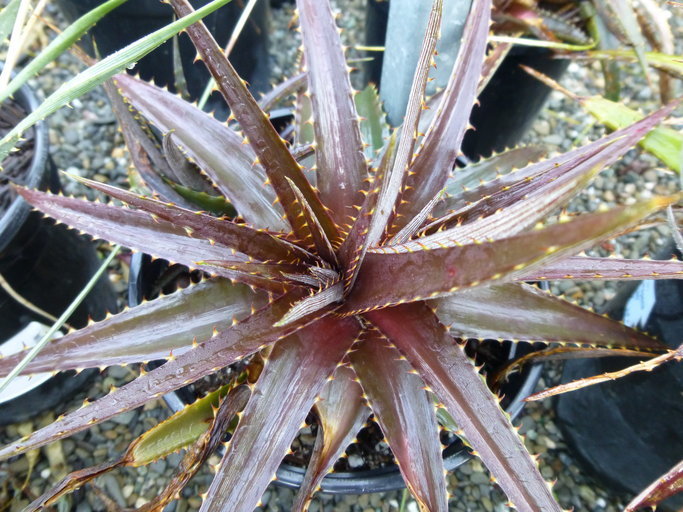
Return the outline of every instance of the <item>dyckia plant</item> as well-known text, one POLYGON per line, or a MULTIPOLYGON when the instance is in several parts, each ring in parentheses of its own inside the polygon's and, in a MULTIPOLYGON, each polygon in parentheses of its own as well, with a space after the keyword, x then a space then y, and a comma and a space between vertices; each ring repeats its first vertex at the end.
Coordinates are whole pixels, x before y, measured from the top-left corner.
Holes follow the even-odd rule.
MULTIPOLYGON (((229 428, 232 434, 201 510, 250 511, 255 507, 312 408, 319 424, 319 437, 294 509, 303 511, 317 487, 372 412, 380 426, 408 486, 422 510, 446 511, 448 502, 435 404, 446 409, 514 506, 526 512, 562 510, 509 419, 464 350, 467 338, 574 344, 620 352, 661 351, 660 343, 620 324, 549 295, 524 282, 545 279, 609 279, 682 276, 683 266, 678 262, 602 259, 576 255, 680 198, 655 197, 634 205, 543 223, 547 216, 575 195, 603 167, 614 162, 676 107, 668 106, 638 122, 590 144, 479 183, 490 169, 529 158, 523 149, 501 154, 492 162, 452 173, 481 79, 494 65, 486 56, 491 0, 473 0, 460 55, 446 89, 426 111, 424 93, 440 24, 441 0, 434 2, 403 125, 382 144, 362 136, 344 54, 329 5, 322 0, 298 0, 307 75, 291 83, 308 84, 299 100, 310 107, 315 144, 292 148, 278 135, 201 22, 187 30, 227 101, 241 133, 165 91, 124 74, 115 78, 120 94, 131 107, 164 135, 162 146, 153 144, 122 102, 115 103, 136 166, 150 186, 158 186, 159 199, 92 182, 91 186, 128 205, 101 204, 25 189, 18 192, 35 207, 73 228, 211 274, 204 281, 128 310, 56 340, 30 364, 27 371, 61 370, 168 359, 160 368, 144 371, 136 380, 0 450, 0 457, 11 457, 72 434, 229 366, 238 368, 235 379, 135 441, 119 461, 74 473, 32 505, 34 509, 53 502, 65 492, 117 465, 141 465, 177 449, 189 446, 177 477, 147 511, 172 500, 229 428), (187 171, 189 157, 211 184, 234 208, 238 216, 219 217, 186 208, 192 200, 167 183, 187 171), (316 159, 314 172, 298 163, 303 154, 316 159), (166 176, 155 180, 152 168, 166 176), (377 144, 377 157, 366 145, 377 144), (459 183, 476 183, 463 191, 459 183)), ((170 1, 180 17, 193 11, 186 0, 170 1)), ((19 357, 1 360, 0 371, 6 374, 19 357)))

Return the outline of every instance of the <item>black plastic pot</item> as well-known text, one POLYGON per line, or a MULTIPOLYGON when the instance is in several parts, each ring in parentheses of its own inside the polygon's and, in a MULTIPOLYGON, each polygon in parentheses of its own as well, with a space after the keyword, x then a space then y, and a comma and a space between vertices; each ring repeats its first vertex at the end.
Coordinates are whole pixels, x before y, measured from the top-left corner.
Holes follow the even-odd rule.
MULTIPOLYGON (((44 219, 41 213, 31 211, 31 207, 22 198, 16 198, 4 213, 0 212, 0 273, 19 295, 54 316, 59 316, 87 283, 100 264, 92 244, 75 233, 44 219)), ((52 408, 81 388, 94 373, 88 370, 76 375, 74 371, 61 373, 14 399, 0 403, 0 425, 23 421, 40 412, 52 408)), ((48 127, 44 121, 35 126, 34 158, 22 181, 27 187, 58 190, 58 181, 55 169, 48 155, 48 127)), ((32 321, 50 325, 50 321, 23 306, 0 287, 0 345, 25 330, 32 321)), ((86 326, 89 317, 100 319, 108 312, 117 309, 115 296, 107 278, 103 277, 68 321, 74 327, 86 326)), ((22 87, 13 97, 28 113, 38 107, 39 102, 29 87, 22 87)))
MULTIPOLYGON (((157 29, 173 21, 173 8, 156 0, 130 0, 109 13, 88 33, 94 40, 100 54, 106 56, 118 50, 157 29)), ((248 81, 253 91, 264 92, 269 89, 268 39, 269 15, 269 6, 267 1, 259 1, 251 14, 230 57, 231 62, 241 77, 248 81)), ((168 41, 139 61, 132 72, 137 73, 145 80, 153 79, 158 85, 165 86, 174 91, 173 43, 168 41)), ((194 62, 196 51, 188 36, 184 34, 179 37, 180 54, 189 92, 193 101, 200 97, 210 76, 203 62, 194 62)), ((225 47, 243 8, 244 0, 234 1, 210 14, 203 20, 221 47, 225 47)), ((57 0, 58 4, 68 20, 72 21, 100 4, 102 0, 57 0)), ((213 93, 208 108, 218 108, 222 101, 218 93, 213 93)), ((192 0, 191 3, 195 9, 207 4, 209 0, 192 0)), ((95 55, 91 44, 88 52, 95 55)))
MULTIPOLYGON (((557 80, 561 77, 568 65, 569 60, 552 58, 552 52, 541 48, 514 47, 502 63, 480 96, 479 105, 474 107, 470 120, 475 129, 467 132, 462 143, 462 151, 470 159, 477 160, 482 157, 514 146, 520 141, 535 119, 549 96, 551 89, 522 70, 519 65, 526 65, 557 80)), ((369 46, 384 46, 389 18, 389 0, 369 0, 367 6, 367 18, 366 41, 369 46)), ((372 52, 373 60, 365 65, 366 78, 369 82, 380 83, 382 74, 383 52, 372 52)), ((422 41, 410 40, 404 43, 418 48, 422 41)), ((456 13, 464 20, 468 12, 456 13)), ((391 80, 390 86, 394 87, 399 77, 391 80)), ((429 8, 432 2, 426 2, 425 7, 429 8)), ((410 74, 405 80, 413 80, 410 74)))
MULTIPOLYGON (((342 472, 329 473, 322 481, 321 488, 323 492, 335 494, 360 494, 401 489, 405 487, 404 481, 396 465, 370 471, 342 472)), ((149 298, 150 291, 157 288, 160 276, 169 275, 167 262, 157 259, 152 262, 149 256, 140 253, 136 253, 132 256, 129 287, 129 304, 133 306, 138 305, 143 298, 149 298)), ((539 378, 542 366, 536 365, 520 374, 513 375, 504 391, 506 397, 505 409, 513 419, 518 416, 524 405, 523 399, 532 393, 539 378)), ((278 469, 276 483, 283 486, 295 489, 299 488, 304 478, 305 468, 282 463, 278 469)), ((460 441, 456 441, 443 451, 446 470, 451 471, 468 461, 472 456, 460 441)), ((185 387, 164 396, 164 400, 172 411, 177 412, 196 400, 196 396, 185 387)), ((510 358, 514 357, 517 346, 510 344, 510 358)))
MULTIPOLYGON (((651 372, 638 372, 620 379, 562 395, 556 401, 557 416, 565 438, 586 470, 616 491, 635 495, 681 460, 683 453, 683 364, 674 362, 664 365, 651 372)), ((683 280, 661 280, 636 283, 624 288, 607 307, 608 314, 655 336, 673 349, 683 343, 683 280)), ((606 358, 568 361, 565 365, 562 380, 566 382, 588 376, 621 369, 636 363, 632 358, 606 358)), ((678 495, 665 502, 658 510, 683 510, 683 495, 678 495)), ((671 249, 659 255, 663 259, 668 259, 672 253, 671 249)))

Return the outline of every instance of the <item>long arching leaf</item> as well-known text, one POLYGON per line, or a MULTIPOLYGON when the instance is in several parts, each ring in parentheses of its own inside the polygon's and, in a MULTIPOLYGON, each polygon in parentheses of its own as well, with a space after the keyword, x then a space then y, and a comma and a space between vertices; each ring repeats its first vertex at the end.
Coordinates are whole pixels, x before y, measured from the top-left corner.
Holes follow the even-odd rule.
POLYGON ((310 97, 312 102, 316 145, 317 186, 323 203, 330 209, 333 217, 338 225, 345 225, 356 213, 353 207, 362 201, 361 189, 367 172, 360 133, 358 117, 354 103, 353 92, 338 31, 329 4, 318 0, 297 0, 306 66, 308 70, 308 81, 310 97))
POLYGON ((0 449, 0 461, 13 456, 63 438, 122 413, 140 406, 150 399, 155 398, 188 384, 213 371, 224 367, 251 354, 299 329, 312 319, 307 319, 286 328, 274 328, 273 324, 281 317, 295 300, 301 297, 301 292, 290 292, 244 320, 230 327, 209 340, 174 358, 158 368, 152 370, 106 396, 81 409, 76 410, 23 438, 0 449))
POLYGON ((488 388, 464 350, 464 346, 451 337, 424 303, 416 303, 365 314, 401 352, 443 403, 463 431, 464 435, 517 509, 523 512, 562 512, 554 499, 551 491, 507 416, 500 407, 497 399, 488 388))
MULTIPOLYGON (((231 283, 224 279, 208 280, 125 311, 56 339, 45 347, 23 373, 89 368, 148 361, 167 358, 172 353, 177 356, 191 349, 194 340, 199 343, 210 339, 215 329, 220 332, 231 326, 234 320, 241 320, 267 303, 267 294, 254 291, 248 286, 231 283)), ((22 353, 0 359, 0 375, 6 375, 21 359, 22 353)))
POLYGON ((426 299, 449 294, 486 283, 515 278, 544 264, 576 253, 609 236, 620 229, 637 221, 653 212, 677 201, 679 196, 655 198, 629 207, 618 207, 606 212, 580 216, 573 220, 491 242, 480 242, 437 249, 401 252, 401 245, 371 249, 366 256, 355 284, 345 303, 339 311, 346 314, 384 307, 389 305, 426 299))
POLYGON ((379 332, 373 329, 365 332, 350 355, 351 362, 376 418, 394 455, 406 483, 422 510, 434 512, 448 510, 445 474, 439 438, 439 429, 433 404, 420 378, 412 373, 413 369, 394 346, 379 332))
POLYGON ((672 361, 679 361, 683 360, 683 344, 675 350, 672 350, 658 357, 630 366, 625 369, 584 378, 556 386, 536 393, 526 398, 527 401, 532 401, 539 400, 571 391, 573 391, 597 384, 617 379, 638 371, 652 371, 661 364, 672 361))
POLYGON ((337 319, 328 316, 281 341, 275 345, 253 390, 251 399, 245 409, 201 508, 205 512, 229 511, 234 512, 250 512, 254 509, 311 408, 327 377, 331 375, 357 337, 360 327, 357 319, 337 319), (325 335, 325 344, 316 343, 325 335))

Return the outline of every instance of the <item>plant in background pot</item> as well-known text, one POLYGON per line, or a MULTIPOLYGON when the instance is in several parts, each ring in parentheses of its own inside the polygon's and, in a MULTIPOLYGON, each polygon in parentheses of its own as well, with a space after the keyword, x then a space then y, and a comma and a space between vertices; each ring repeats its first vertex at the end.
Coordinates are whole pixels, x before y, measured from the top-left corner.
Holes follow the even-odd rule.
MULTIPOLYGON (((545 293, 524 282, 588 274, 603 279, 648 275, 681 277, 682 263, 590 258, 576 254, 680 199, 679 194, 574 217, 545 218, 586 185, 603 167, 614 162, 677 106, 673 103, 630 126, 590 144, 540 162, 529 163, 530 152, 520 148, 451 175, 483 70, 493 67, 485 55, 491 6, 488 0, 474 0, 461 49, 440 102, 423 116, 424 94, 440 25, 442 1, 434 1, 403 125, 383 141, 380 126, 359 123, 343 51, 329 5, 318 0, 298 0, 306 66, 307 93, 300 98, 311 105, 315 145, 290 148, 278 134, 201 22, 187 30, 229 105, 242 133, 217 121, 176 96, 123 73, 115 83, 132 112, 115 102, 134 162, 145 180, 164 173, 159 198, 85 180, 89 185, 128 205, 100 204, 19 187, 17 191, 38 209, 74 228, 192 268, 211 277, 58 339, 34 360, 26 371, 137 363, 166 357, 162 367, 144 369, 138 379, 0 450, 5 459, 68 436, 209 375, 224 375, 220 387, 134 441, 118 461, 74 472, 32 504, 30 511, 54 503, 59 497, 114 467, 145 464, 181 448, 188 448, 174 479, 145 510, 159 509, 173 499, 229 431, 232 435, 203 503, 203 510, 253 510, 310 412, 318 425, 316 444, 294 508, 304 510, 316 488, 372 412, 408 486, 423 510, 448 510, 438 418, 469 442, 518 510, 562 510, 489 385, 495 387, 495 375, 483 379, 468 352, 467 339, 519 340, 560 344, 541 353, 550 358, 583 351, 590 354, 649 356, 666 348, 650 337, 545 293), (206 210, 230 204, 238 216, 214 216, 169 202, 168 192, 185 205, 203 204, 206 210), (213 194, 167 184, 175 177, 208 183, 213 194), (135 119, 139 114, 164 135, 160 145, 153 143, 135 119), (504 173, 486 183, 461 190, 459 186, 497 172, 504 173), (314 153, 315 173, 296 160, 314 153)), ((182 22, 194 12, 186 0, 170 1, 182 22)), ((9 372, 18 358, 0 360, 0 373, 9 372)))

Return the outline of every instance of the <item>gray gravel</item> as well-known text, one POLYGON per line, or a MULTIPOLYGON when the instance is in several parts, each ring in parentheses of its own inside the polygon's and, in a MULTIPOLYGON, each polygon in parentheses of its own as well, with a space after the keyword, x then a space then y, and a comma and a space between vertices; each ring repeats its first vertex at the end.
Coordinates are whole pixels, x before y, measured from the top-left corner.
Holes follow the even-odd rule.
MULTIPOLYGON (((72 109, 62 109, 50 119, 51 154, 59 168, 68 172, 106 182, 124 185, 128 163, 117 128, 103 92, 99 88, 73 103, 72 109)), ((122 453, 132 439, 167 417, 169 412, 162 400, 153 400, 140 409, 126 413, 53 445, 52 450, 40 449, 25 497, 9 504, 9 511, 21 510, 30 496, 37 496, 66 472, 105 461, 122 453), (62 468, 54 462, 60 457, 65 461, 62 468)), ((550 401, 528 405, 519 421, 529 450, 540 455, 541 472, 547 480, 557 480, 555 490, 562 506, 580 511, 620 511, 628 498, 610 492, 582 472, 565 445, 550 401)), ((601 204, 630 204, 638 195, 659 194, 677 190, 676 178, 663 170, 655 159, 633 149, 617 166, 602 173, 569 207, 570 211, 594 210, 601 204)), ((604 132, 570 100, 554 93, 548 105, 524 140, 528 143, 542 142, 555 150, 565 150, 578 143, 598 137, 604 132)), ((174 454, 147 467, 119 470, 96 480, 96 484, 120 507, 138 507, 151 499, 163 486, 179 462, 180 454, 174 454)), ((509 510, 503 493, 490 483, 488 473, 478 460, 472 460, 448 476, 451 511, 500 512, 509 510)), ((367 512, 397 510, 403 495, 398 491, 357 496, 317 495, 310 511, 367 512)), ((611 251, 616 254, 632 257, 655 251, 668 233, 668 227, 660 227, 617 239, 611 251)), ((585 305, 601 306, 614 295, 614 286, 579 283, 552 283, 551 289, 585 305)), ((120 386, 134 377, 134 369, 114 367, 101 373, 90 386, 65 407, 67 411, 79 407, 86 396, 91 399, 105 394, 113 385, 120 386)), ((273 68, 278 75, 292 69, 296 60, 294 32, 281 30, 273 34, 273 68)), ((572 64, 562 84, 577 94, 595 94, 601 78, 591 66, 572 64)), ((198 509, 201 504, 200 494, 206 490, 212 478, 210 469, 205 469, 182 491, 181 499, 166 508, 178 512, 198 509)), ((39 79, 39 86, 48 94, 72 74, 79 64, 72 57, 66 56, 39 79)), ((647 111, 655 105, 656 99, 644 86, 636 71, 625 77, 625 96, 647 111)), ((81 512, 105 510, 102 500, 89 488, 87 492, 77 491, 59 509, 81 512)), ((260 511, 287 511, 291 506, 293 491, 272 485, 264 495, 260 511)), ((3 498, 3 481, 22 482, 28 466, 27 457, 0 464, 0 503, 3 498)), ((350 37, 362 24, 362 0, 340 1, 344 15, 340 21, 350 23, 344 37, 350 37)), ((28 425, 12 425, 0 430, 0 439, 3 443, 50 421, 53 415, 41 415, 28 425)), ((560 367, 548 364, 538 386, 539 390, 559 381, 560 367)), ((66 193, 94 195, 68 180, 63 180, 66 193)), ((273 15, 285 27, 292 13, 285 9, 273 15)), ((408 498, 406 511, 418 511, 415 502, 408 498)), ((120 291, 124 286, 122 275, 114 273, 120 291)), ((219 459, 215 456, 209 462, 215 464, 219 459)))

